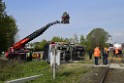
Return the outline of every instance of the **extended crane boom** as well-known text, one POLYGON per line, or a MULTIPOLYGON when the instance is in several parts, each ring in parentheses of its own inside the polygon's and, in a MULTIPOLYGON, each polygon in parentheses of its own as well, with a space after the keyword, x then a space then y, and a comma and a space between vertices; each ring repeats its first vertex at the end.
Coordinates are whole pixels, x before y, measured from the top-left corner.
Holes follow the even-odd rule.
POLYGON ((13 47, 12 45, 13 49, 19 49, 25 45, 27 43, 31 41, 40 35, 44 33, 43 32, 47 30, 50 26, 61 23, 60 21, 56 21, 51 23, 50 23, 43 27, 35 31, 31 34, 21 40, 13 45, 13 47))
POLYGON ((35 31, 26 37, 14 44, 13 46, 9 48, 8 52, 6 52, 6 57, 10 59, 14 57, 13 56, 17 55, 19 53, 15 53, 15 50, 19 50, 25 46, 25 44, 31 41, 42 34, 43 34, 43 32, 47 30, 50 26, 57 24, 63 23, 64 24, 68 24, 69 22, 69 18, 70 20, 69 14, 65 13, 67 14, 63 13, 62 17, 62 21, 54 21, 56 22, 49 23, 45 26, 35 31))

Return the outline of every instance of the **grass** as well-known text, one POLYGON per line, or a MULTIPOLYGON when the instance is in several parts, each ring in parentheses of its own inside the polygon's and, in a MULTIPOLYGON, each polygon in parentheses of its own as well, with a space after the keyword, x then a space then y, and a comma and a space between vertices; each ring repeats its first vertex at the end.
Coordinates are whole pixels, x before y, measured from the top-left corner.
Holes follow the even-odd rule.
POLYGON ((56 78, 57 79, 52 79, 52 75, 51 71, 50 73, 45 75, 45 76, 42 77, 37 79, 37 80, 30 82, 33 83, 42 83, 40 82, 45 83, 79 83, 80 79, 84 76, 82 75, 86 75, 84 74, 90 70, 90 68, 86 67, 81 66, 83 65, 69 64, 63 64, 59 67, 58 68, 56 78))
POLYGON ((21 63, 22 64, 15 62, 0 62, 0 82, 3 82, 9 80, 20 78, 39 74, 44 74, 45 71, 46 73, 46 69, 49 69, 49 65, 47 63, 43 62, 35 62, 21 63))
POLYGON ((88 67, 84 67, 81 65, 77 65, 82 63, 80 62, 75 64, 71 63, 65 64, 60 65, 57 69, 57 72, 56 79, 53 79, 52 76, 52 70, 49 64, 43 61, 33 61, 31 62, 26 62, 22 63, 14 62, 0 62, 0 83, 2 83, 6 81, 16 79, 25 77, 39 74, 43 74, 44 75, 40 77, 33 81, 27 82, 25 83, 70 83, 68 82, 73 83, 78 83, 81 78, 82 78, 84 74, 90 70, 90 68, 88 67))

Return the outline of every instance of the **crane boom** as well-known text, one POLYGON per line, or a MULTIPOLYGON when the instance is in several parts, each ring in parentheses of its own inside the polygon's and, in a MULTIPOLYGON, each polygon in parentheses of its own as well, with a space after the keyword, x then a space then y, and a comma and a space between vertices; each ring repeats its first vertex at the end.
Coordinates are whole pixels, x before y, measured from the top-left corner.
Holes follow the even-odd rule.
MULTIPOLYGON (((10 47, 6 53, 6 57, 10 59, 14 57, 16 54, 14 51, 15 50, 19 50, 25 46, 25 44, 26 44, 34 39, 42 34, 43 34, 43 32, 47 30, 49 27, 53 25, 62 23, 63 24, 68 24, 69 22, 69 18, 70 20, 69 14, 65 13, 67 14, 63 13, 62 20, 63 21, 55 21, 51 23, 49 23, 45 26, 35 31, 21 40, 14 44, 12 45, 14 46, 10 47)), ((18 53, 17 54, 18 56, 18 53)))
POLYGON ((43 32, 47 30, 50 26, 57 24, 58 24, 62 23, 60 21, 56 21, 51 23, 50 23, 43 27, 35 31, 29 35, 18 42, 16 43, 12 46, 14 50, 15 49, 19 49, 25 45, 27 43, 31 41, 40 35, 44 33, 43 32))

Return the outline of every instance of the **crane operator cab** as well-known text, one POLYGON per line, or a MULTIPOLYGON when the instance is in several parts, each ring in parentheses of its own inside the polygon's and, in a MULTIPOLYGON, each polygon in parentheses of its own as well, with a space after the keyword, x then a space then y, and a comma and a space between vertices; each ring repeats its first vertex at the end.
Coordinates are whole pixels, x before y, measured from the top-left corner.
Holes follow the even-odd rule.
POLYGON ((70 17, 68 13, 66 12, 64 12, 62 16, 62 20, 61 23, 68 24, 69 22, 70 17))

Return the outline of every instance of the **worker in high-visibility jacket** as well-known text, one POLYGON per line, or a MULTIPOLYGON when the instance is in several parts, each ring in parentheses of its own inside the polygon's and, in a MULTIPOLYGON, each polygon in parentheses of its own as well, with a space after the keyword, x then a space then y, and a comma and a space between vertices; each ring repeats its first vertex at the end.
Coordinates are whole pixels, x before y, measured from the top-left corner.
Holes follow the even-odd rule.
POLYGON ((115 53, 116 57, 118 57, 118 53, 119 53, 118 49, 115 49, 115 53))
POLYGON ((94 50, 95 63, 95 65, 98 65, 98 60, 101 54, 99 47, 96 47, 94 50))
POLYGON ((119 50, 117 49, 115 49, 115 53, 116 59, 116 63, 118 63, 120 58, 119 57, 119 50))
POLYGON ((109 50, 108 48, 106 48, 102 49, 103 62, 104 65, 107 65, 108 63, 109 50))

